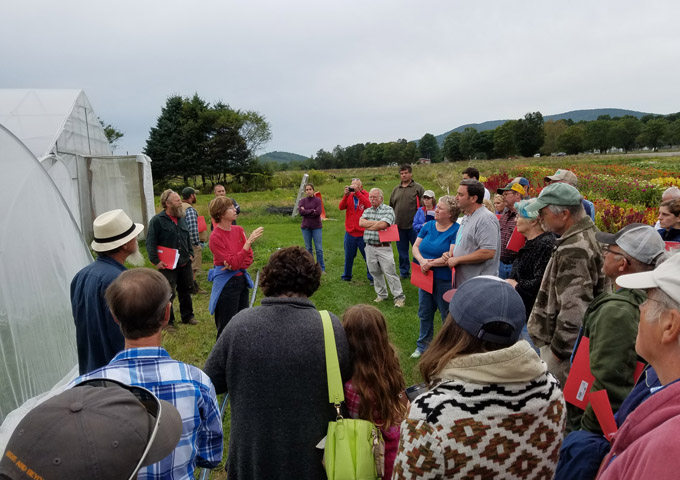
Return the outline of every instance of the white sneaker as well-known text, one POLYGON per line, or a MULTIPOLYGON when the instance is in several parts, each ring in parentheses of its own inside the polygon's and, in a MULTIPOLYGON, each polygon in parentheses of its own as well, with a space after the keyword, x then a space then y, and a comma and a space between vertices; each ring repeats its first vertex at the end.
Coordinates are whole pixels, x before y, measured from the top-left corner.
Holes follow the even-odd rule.
POLYGON ((410 356, 410 358, 420 358, 422 354, 419 350, 416 349, 410 356))
POLYGON ((398 298, 400 299, 396 299, 394 303, 394 306, 398 308, 403 308, 405 305, 405 298, 398 298))
POLYGON ((375 303, 379 303, 387 299, 385 298, 387 297, 376 297, 373 302, 375 303))

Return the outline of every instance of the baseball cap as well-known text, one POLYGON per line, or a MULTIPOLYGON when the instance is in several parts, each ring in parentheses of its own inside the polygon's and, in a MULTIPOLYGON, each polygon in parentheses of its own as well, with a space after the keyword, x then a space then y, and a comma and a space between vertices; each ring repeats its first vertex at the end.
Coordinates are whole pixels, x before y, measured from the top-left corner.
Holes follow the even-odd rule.
POLYGON ((515 182, 513 181, 506 185, 506 187, 497 189, 497 194, 501 194, 506 191, 515 191, 521 194, 522 195, 526 195, 526 192, 524 188, 519 182, 515 182))
POLYGON ((435 193, 431 190, 425 190, 423 194, 423 197, 435 198, 435 193))
POLYGON ((617 245, 628 255, 645 264, 653 264, 658 257, 665 251, 665 243, 655 229, 649 225, 638 223, 632 223, 623 228, 615 234, 603 232, 597 232, 595 236, 598 242, 609 245, 617 245))
POLYGON ((192 187, 186 187, 182 190, 181 194, 183 198, 186 198, 193 194, 197 193, 196 192, 192 187))
POLYGON ((482 340, 504 345, 511 345, 517 342, 526 319, 526 311, 521 297, 510 284, 497 277, 483 275, 468 280, 457 288, 450 301, 449 310, 456 323, 471 335, 482 340), (511 330, 506 336, 488 331, 484 328, 494 322, 500 322, 510 326, 511 330))
POLYGON ((139 468, 156 463, 171 454, 179 441, 182 430, 182 420, 174 405, 159 399, 143 387, 131 386, 109 379, 93 379, 84 382, 49 399, 35 407, 20 421, 8 442, 5 453, 0 461, 0 474, 15 480, 27 480, 31 478, 54 479, 80 479, 115 480, 136 478, 139 468))
POLYGON ((578 182, 576 175, 572 171, 562 169, 558 169, 554 175, 544 177, 544 181, 548 180, 552 182, 557 181, 563 181, 576 187, 578 182))
POLYGON ((537 211, 549 205, 559 205, 563 206, 572 205, 580 205, 582 198, 578 190, 570 184, 564 183, 555 183, 549 185, 542 190, 536 201, 527 206, 525 211, 529 213, 537 211))
POLYGON ((616 283, 623 288, 638 289, 642 289, 659 288, 675 301, 680 303, 680 273, 680 253, 676 253, 668 260, 664 262, 652 271, 618 276, 616 283))
POLYGON ((531 185, 530 184, 529 180, 524 177, 517 177, 512 180, 513 183, 518 183, 524 187, 527 188, 531 185))

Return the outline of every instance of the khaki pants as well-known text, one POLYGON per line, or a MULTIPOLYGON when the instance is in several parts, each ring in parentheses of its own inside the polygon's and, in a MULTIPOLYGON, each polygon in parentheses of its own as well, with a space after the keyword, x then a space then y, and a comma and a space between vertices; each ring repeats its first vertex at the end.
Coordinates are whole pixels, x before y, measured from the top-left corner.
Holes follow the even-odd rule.
POLYGON ((394 299, 404 298, 404 295, 399 276, 397 275, 393 252, 391 247, 379 247, 367 245, 365 247, 367 268, 373 277, 375 290, 379 298, 387 298, 388 294, 386 283, 388 284, 394 299))
POLYGON ((202 248, 201 244, 193 245, 194 257, 192 263, 193 279, 196 280, 197 273, 201 270, 202 262, 202 248))

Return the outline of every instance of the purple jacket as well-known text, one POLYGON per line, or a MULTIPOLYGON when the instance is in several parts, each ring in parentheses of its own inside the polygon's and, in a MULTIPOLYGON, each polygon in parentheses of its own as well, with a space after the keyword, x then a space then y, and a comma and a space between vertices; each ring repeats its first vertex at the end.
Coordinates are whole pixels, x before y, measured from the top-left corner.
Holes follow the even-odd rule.
POLYGON ((303 218, 301 228, 314 229, 322 228, 322 222, 320 217, 322 210, 321 198, 315 197, 303 197, 299 203, 299 213, 303 218))

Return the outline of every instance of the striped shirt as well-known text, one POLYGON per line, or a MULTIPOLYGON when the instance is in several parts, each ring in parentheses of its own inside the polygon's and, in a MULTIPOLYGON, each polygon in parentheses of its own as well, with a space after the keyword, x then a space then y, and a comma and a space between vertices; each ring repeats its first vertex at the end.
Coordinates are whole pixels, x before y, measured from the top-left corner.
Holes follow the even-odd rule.
POLYGON ((118 353, 108 365, 76 379, 71 386, 77 385, 83 381, 96 378, 110 378, 130 385, 141 386, 150 390, 159 398, 173 404, 177 409, 182 419, 183 429, 178 445, 169 456, 157 463, 140 469, 137 479, 193 479, 195 467, 215 468, 222 460, 223 442, 222 424, 214 387, 206 374, 198 368, 172 359, 166 350, 161 347, 128 348, 118 353))
MULTIPOLYGON (((388 205, 382 203, 377 208, 372 206, 365 209, 362 218, 371 221, 385 221, 389 226, 395 223, 395 217, 394 210, 388 205)), ((366 229, 364 232, 364 240, 367 245, 374 245, 380 243, 379 232, 366 229)))

